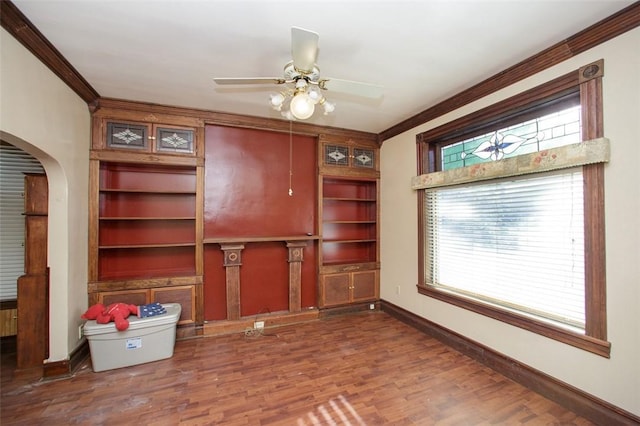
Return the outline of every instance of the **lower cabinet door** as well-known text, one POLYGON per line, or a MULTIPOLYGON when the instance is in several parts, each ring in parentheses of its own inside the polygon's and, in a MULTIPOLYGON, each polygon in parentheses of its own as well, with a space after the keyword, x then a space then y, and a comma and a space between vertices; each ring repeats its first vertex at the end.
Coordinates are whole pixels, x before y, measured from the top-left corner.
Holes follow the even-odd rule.
POLYGON ((325 307, 341 305, 357 302, 376 300, 379 298, 378 270, 365 270, 367 271, 349 272, 321 275, 321 279, 320 306, 325 307))
POLYGON ((178 324, 190 324, 195 322, 195 315, 196 311, 195 304, 195 287, 191 285, 185 286, 165 287, 159 288, 141 289, 121 290, 98 293, 96 303, 100 303, 106 306, 115 303, 124 303, 138 306, 154 302, 163 303, 179 303, 181 306, 181 315, 178 324))
POLYGON ((350 303, 350 273, 340 273, 342 274, 321 275, 321 306, 332 306, 350 303))
POLYGON ((180 286, 176 287, 172 287, 151 289, 151 299, 153 302, 164 303, 179 303, 181 306, 181 315, 178 324, 189 324, 195 322, 195 290, 194 286, 180 286))
POLYGON ((98 302, 106 306, 116 303, 122 303, 136 305, 143 305, 149 303, 148 293, 149 293, 147 289, 136 289, 134 290, 122 290, 106 292, 101 292, 98 298, 98 302))
POLYGON ((373 300, 379 298, 378 273, 377 269, 369 271, 353 272, 352 275, 352 301, 355 302, 373 300))

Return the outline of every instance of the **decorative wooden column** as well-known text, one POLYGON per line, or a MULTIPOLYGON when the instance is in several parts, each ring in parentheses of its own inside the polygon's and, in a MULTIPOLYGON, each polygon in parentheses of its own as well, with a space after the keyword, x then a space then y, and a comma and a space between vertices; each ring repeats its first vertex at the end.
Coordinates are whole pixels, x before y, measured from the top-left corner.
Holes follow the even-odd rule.
POLYGON ((226 282, 227 320, 239 320, 241 315, 240 304, 240 279, 241 253, 244 248, 244 244, 232 243, 234 244, 221 243, 221 248, 224 253, 224 262, 223 264, 226 269, 226 282))
POLYGON ((306 241, 287 241, 286 245, 288 249, 289 275, 289 312, 301 312, 301 277, 304 247, 306 247, 307 243, 306 241))
POLYGON ((17 368, 22 369, 42 366, 44 360, 49 357, 49 279, 47 263, 48 211, 48 182, 45 174, 25 174, 25 247, 24 262, 25 274, 17 279, 17 368))

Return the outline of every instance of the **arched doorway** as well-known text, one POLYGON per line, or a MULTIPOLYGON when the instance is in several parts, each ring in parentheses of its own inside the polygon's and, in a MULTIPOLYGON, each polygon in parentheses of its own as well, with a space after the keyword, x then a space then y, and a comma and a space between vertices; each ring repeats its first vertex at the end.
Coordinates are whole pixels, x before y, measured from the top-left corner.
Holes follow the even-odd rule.
POLYGON ((10 353, 14 349, 17 367, 21 369, 42 366, 43 361, 48 357, 48 321, 49 315, 48 298, 47 237, 48 187, 46 175, 43 166, 36 158, 19 148, 5 141, 0 141, 0 184, 2 188, 2 202, 0 206, 0 221, 2 229, 2 239, 0 245, 0 306, 2 323, 0 327, 3 341, 3 353, 10 353))

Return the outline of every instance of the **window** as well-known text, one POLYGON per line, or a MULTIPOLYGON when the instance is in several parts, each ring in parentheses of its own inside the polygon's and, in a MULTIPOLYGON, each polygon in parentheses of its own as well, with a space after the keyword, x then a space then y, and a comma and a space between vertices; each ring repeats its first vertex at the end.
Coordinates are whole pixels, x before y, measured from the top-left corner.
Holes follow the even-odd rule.
POLYGON ((0 214, 0 227, 2 235, 0 246, 0 301, 17 300, 17 279, 25 273, 24 262, 25 224, 24 209, 25 173, 45 173, 43 168, 37 159, 20 149, 4 141, 0 141, 0 185, 1 191, 0 214))
POLYGON ((488 183, 440 188, 425 190, 427 247, 431 260, 425 281, 443 289, 498 305, 506 309, 513 309, 569 327, 584 331, 584 272, 582 174, 580 168, 549 175, 494 181, 488 183))
POLYGON ((414 185, 419 191, 420 225, 420 279, 418 290, 422 294, 442 300, 608 357, 610 346, 606 339, 603 208, 603 159, 577 160, 569 151, 589 146, 602 136, 601 101, 601 73, 593 74, 593 68, 587 67, 468 116, 418 135, 419 173, 422 184, 414 185), (551 170, 536 163, 550 153, 560 164, 551 170), (583 78, 585 69, 590 69, 589 78, 583 78))

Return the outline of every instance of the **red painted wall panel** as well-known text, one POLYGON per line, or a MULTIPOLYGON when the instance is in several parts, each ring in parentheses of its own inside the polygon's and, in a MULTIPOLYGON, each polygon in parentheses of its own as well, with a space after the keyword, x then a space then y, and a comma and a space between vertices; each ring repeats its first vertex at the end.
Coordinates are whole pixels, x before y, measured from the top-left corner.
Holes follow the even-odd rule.
POLYGON ((207 126, 205 136, 205 238, 249 236, 303 235, 315 232, 317 166, 316 157, 316 138, 307 136, 292 135, 292 182, 293 196, 289 196, 289 134, 257 130, 216 126, 207 126))
POLYGON ((317 241, 310 241, 304 251, 304 260, 302 264, 301 296, 301 304, 302 308, 315 307, 317 306, 317 270, 316 266, 318 262, 317 255, 317 241))
POLYGON ((204 246, 204 285, 203 289, 204 295, 204 319, 208 321, 219 320, 223 320, 227 318, 226 301, 226 282, 225 269, 223 265, 223 252, 218 244, 209 244, 204 246))
MULTIPOLYGON (((315 137, 293 135, 291 143, 289 134, 250 129, 234 128, 209 125, 205 132, 205 193, 204 238, 271 237, 316 234, 317 192, 317 142, 315 137), (290 159, 292 172, 291 181, 294 196, 289 196, 290 180, 290 159)), ((288 251, 284 241, 270 243, 247 243, 242 253, 242 265, 240 269, 241 293, 241 316, 288 310, 288 251)), ((226 287, 222 252, 218 244, 206 244, 205 249, 204 294, 205 320, 217 320, 226 318, 226 287)), ((303 307, 316 307, 317 287, 317 243, 311 240, 305 249, 302 270, 301 302, 303 307)))
POLYGON ((240 270, 240 276, 241 288, 240 292, 241 304, 241 316, 247 316, 288 310, 289 287, 288 278, 289 265, 287 261, 287 249, 285 244, 281 242, 247 244, 242 253, 242 266, 240 270))

